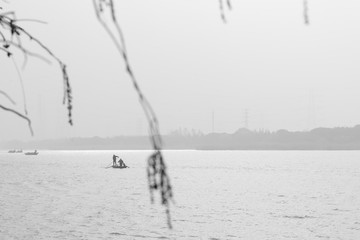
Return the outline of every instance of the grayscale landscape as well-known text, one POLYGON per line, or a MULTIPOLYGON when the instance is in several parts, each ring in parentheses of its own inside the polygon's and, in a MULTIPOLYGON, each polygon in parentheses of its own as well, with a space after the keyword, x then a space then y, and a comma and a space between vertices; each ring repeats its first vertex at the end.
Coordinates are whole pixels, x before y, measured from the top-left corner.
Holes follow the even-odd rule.
MULTIPOLYGON (((173 150, 360 150, 360 125, 350 128, 317 128, 310 131, 306 131, 290 132, 283 129, 275 132, 265 131, 253 131, 242 128, 231 134, 225 133, 216 133, 204 134, 200 132, 179 131, 175 131, 168 135, 162 135, 165 142, 164 149, 173 150)), ((98 137, 43 140, 25 142, 17 140, 0 143, 0 149, 32 149, 57 150, 111 150, 115 149, 130 150, 146 150, 151 149, 151 145, 147 136, 120 136, 104 138, 98 137)))
POLYGON ((82 239, 194 239, 221 240, 226 239, 266 240, 305 239, 360 240, 360 49, 359 14, 360 2, 332 0, 325 1, 247 0, 181 1, 147 0, 19 1, 0 0, 0 240, 57 239, 75 240, 82 239))

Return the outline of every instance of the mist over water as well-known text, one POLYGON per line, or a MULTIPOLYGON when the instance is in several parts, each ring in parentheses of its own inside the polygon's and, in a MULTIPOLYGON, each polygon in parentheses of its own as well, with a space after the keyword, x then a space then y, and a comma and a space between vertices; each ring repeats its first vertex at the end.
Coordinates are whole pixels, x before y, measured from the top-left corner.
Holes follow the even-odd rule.
POLYGON ((348 239, 360 239, 360 151, 164 151, 174 192, 175 204, 170 205, 174 230, 167 229, 165 211, 161 206, 157 197, 155 204, 151 204, 147 186, 146 169, 146 161, 149 151, 42 151, 36 156, 26 156, 22 154, 10 154, 3 151, 0 155, 0 239, 348 239), (126 169, 104 168, 111 164, 114 153, 120 156, 130 168, 126 169))

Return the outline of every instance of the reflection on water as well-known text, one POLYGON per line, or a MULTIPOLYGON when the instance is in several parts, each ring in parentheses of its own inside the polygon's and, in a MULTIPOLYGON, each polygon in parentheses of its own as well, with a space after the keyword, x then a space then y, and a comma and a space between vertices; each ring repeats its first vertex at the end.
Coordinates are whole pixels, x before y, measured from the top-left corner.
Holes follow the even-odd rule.
POLYGON ((113 151, 42 151, 36 156, 26 156, 22 154, 10 154, 4 151, 0 155, 0 239, 290 239, 360 239, 360 151, 341 152, 251 151, 166 151, 165 155, 175 192, 175 204, 171 208, 174 230, 167 229, 165 210, 160 206, 158 198, 156 204, 152 205, 147 188, 146 169, 145 160, 149 153, 145 151, 117 151, 116 154, 122 157, 130 168, 126 169, 104 168, 111 164, 113 151))

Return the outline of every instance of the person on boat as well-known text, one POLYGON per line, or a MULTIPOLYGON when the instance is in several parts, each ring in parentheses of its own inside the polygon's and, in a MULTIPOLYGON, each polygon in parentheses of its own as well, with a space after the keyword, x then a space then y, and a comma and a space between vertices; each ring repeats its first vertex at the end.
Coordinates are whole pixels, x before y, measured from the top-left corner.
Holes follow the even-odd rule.
POLYGON ((113 155, 113 166, 114 166, 118 165, 116 163, 116 158, 119 156, 113 155))
POLYGON ((122 159, 120 158, 118 162, 119 162, 119 166, 122 167, 126 167, 126 166, 122 159))

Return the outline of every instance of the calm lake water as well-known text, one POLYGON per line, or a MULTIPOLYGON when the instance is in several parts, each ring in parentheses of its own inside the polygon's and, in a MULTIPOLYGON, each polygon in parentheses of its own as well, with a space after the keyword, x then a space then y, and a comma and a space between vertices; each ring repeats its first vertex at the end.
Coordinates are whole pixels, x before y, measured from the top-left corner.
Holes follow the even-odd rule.
POLYGON ((155 204, 151 204, 147 186, 146 169, 146 161, 149 151, 42 151, 36 156, 26 156, 22 154, 12 154, 2 151, 0 155, 0 239, 175 239, 303 239, 360 239, 360 151, 178 151, 166 151, 165 156, 174 190, 175 203, 171 207, 173 230, 167 228, 165 213, 157 198, 155 204), (113 152, 122 157, 130 168, 126 169, 104 168, 111 164, 113 152))

